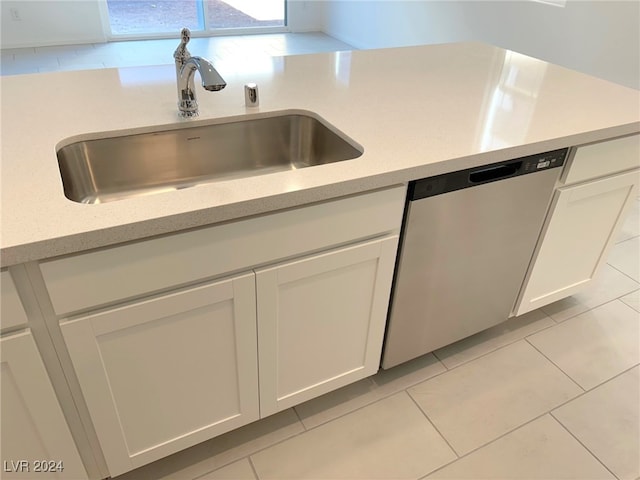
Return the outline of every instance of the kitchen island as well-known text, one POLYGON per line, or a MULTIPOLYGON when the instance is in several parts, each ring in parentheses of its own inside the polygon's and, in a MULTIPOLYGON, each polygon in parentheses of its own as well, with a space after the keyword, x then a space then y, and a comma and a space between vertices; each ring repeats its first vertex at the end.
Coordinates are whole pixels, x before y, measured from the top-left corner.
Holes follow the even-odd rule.
POLYGON ((199 118, 178 118, 174 65, 2 77, 2 310, 3 382, 15 396, 11 411, 49 419, 48 427, 12 425, 3 429, 16 447, 14 458, 40 458, 33 445, 45 445, 67 465, 58 478, 101 478, 118 475, 375 373, 379 363, 408 181, 570 147, 567 167, 542 209, 550 208, 529 271, 520 295, 522 312, 571 293, 591 278, 637 184, 637 134, 640 130, 640 93, 510 51, 475 43, 454 44, 273 58, 268 64, 237 66, 216 65, 229 86, 214 94, 198 88, 199 118), (79 203, 66 198, 56 156, 57 150, 75 142, 261 118, 289 113, 309 115, 338 130, 363 155, 346 161, 207 183, 187 188, 96 204, 79 203), (566 249, 566 225, 590 240, 590 255, 565 266, 560 286, 547 293, 559 250, 566 249), (243 86, 253 81, 259 85, 260 107, 245 107, 243 86), (592 218, 590 203, 571 201, 578 196, 603 205, 592 218))
POLYGON ((174 65, 2 77, 2 229, 0 252, 3 267, 216 223, 403 183, 415 179, 541 152, 628 135, 640 131, 639 92, 513 52, 477 43, 465 43, 272 58, 269 65, 248 65, 242 69, 215 65, 229 85, 220 92, 206 92, 197 85, 200 117, 183 121, 177 115, 174 65), (84 205, 68 200, 64 195, 55 150, 74 141, 227 121, 231 117, 267 115, 290 110, 314 112, 361 146, 364 152, 358 159, 315 167, 214 183, 178 191, 97 205, 84 205), (260 107, 245 108, 243 87, 248 81, 259 84, 260 107))

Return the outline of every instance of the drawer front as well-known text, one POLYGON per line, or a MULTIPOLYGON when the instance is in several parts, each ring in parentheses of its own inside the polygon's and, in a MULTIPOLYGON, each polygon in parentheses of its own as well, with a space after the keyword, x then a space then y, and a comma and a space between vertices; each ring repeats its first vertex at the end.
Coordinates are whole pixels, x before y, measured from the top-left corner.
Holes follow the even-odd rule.
POLYGON ((15 328, 26 325, 28 321, 27 315, 25 311, 18 295, 17 290, 9 271, 2 271, 0 274, 0 281, 1 295, 0 304, 1 308, 0 317, 1 321, 0 326, 2 330, 15 328))
POLYGON ((385 233, 398 232, 401 223, 406 187, 400 186, 383 190, 284 211, 240 221, 152 239, 41 263, 40 268, 56 314, 62 315, 201 280, 328 248, 332 246, 385 233))
POLYGON ((634 135, 604 142, 578 147, 573 159, 569 162, 561 179, 564 184, 570 184, 613 174, 640 166, 640 135, 634 135))

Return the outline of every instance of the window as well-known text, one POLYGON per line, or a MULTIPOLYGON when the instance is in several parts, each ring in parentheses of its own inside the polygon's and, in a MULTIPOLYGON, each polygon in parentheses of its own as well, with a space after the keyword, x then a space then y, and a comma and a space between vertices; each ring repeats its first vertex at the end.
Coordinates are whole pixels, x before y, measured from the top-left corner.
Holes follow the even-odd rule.
POLYGON ((112 36, 153 36, 178 32, 184 26, 193 31, 205 31, 235 29, 249 29, 259 27, 285 27, 285 0, 106 0, 112 36))

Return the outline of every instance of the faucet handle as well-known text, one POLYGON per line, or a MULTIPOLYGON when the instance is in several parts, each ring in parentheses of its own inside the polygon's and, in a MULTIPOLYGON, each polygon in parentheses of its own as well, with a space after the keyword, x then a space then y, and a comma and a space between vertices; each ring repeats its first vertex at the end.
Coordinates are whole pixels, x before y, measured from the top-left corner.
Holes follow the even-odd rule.
POLYGON ((185 27, 181 31, 181 46, 183 45, 187 46, 186 45, 190 40, 191 34, 189 29, 185 27))
POLYGON ((191 56, 189 52, 186 47, 187 43, 190 41, 191 35, 190 30, 186 27, 181 30, 180 36, 181 34, 181 41, 174 53, 174 58, 177 63, 183 63, 191 56))

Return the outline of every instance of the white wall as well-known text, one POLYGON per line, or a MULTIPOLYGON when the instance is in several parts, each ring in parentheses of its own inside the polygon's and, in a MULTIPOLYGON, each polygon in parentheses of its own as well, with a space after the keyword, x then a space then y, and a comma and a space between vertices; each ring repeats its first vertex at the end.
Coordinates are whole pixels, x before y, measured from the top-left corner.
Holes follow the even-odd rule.
POLYGON ((315 32, 322 31, 323 27, 323 21, 324 5, 319 1, 297 0, 287 0, 287 6, 288 10, 287 15, 289 29, 293 32, 315 32))
POLYGON ((396 0, 332 0, 324 3, 324 32, 359 48, 373 48, 477 40, 510 49, 635 88, 640 90, 640 3, 636 0, 568 0, 564 8, 529 0, 509 1, 474 0, 470 1, 396 0))
POLYGON ((99 5, 96 0, 38 0, 16 0, 12 1, 2 0, 0 4, 1 26, 1 48, 35 47, 40 46, 104 42, 106 38, 103 29, 99 5), (13 20, 11 13, 12 8, 19 13, 20 20, 13 20))
MULTIPOLYGON (((0 0, 1 40, 0 47, 5 48, 38 47, 42 46, 106 42, 107 34, 104 30, 101 14, 107 15, 105 0, 0 0), (19 12, 20 20, 13 20, 11 13, 12 8, 19 12)), ((288 19, 291 32, 322 31, 323 4, 317 1, 288 0, 288 19)))

